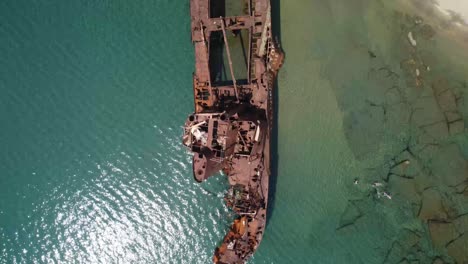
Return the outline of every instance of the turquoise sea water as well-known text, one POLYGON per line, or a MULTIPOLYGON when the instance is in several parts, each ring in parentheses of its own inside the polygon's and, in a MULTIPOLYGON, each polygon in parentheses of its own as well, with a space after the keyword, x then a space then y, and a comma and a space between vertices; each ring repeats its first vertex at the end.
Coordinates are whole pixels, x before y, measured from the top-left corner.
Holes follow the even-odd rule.
MULTIPOLYGON (((139 1, 45 1, 8 0, 0 2, 0 263, 210 263, 213 251, 224 235, 233 217, 222 201, 227 182, 221 176, 197 185, 191 175, 190 157, 181 144, 181 126, 193 107, 192 91, 193 51, 190 41, 188 1, 145 0, 139 1)), ((274 2, 277 28, 287 59, 278 79, 278 154, 269 221, 264 240, 250 263, 403 263, 462 262, 468 259, 464 251, 468 242, 467 174, 468 142, 463 123, 449 129, 444 121, 447 111, 463 120, 468 112, 464 99, 468 74, 466 29, 419 1, 419 9, 413 6, 417 1, 373 1, 367 0, 339 1, 297 0, 274 2), (393 199, 378 198, 372 182, 380 182, 393 199), (411 31, 418 44, 413 48, 407 36, 411 31)))

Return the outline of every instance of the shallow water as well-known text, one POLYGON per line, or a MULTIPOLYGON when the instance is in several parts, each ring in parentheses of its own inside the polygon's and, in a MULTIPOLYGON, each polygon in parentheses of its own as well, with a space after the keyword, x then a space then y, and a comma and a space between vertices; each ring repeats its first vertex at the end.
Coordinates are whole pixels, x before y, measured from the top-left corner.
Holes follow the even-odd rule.
MULTIPOLYGON (((221 201, 227 182, 220 176, 200 185, 193 182, 188 153, 183 149, 180 139, 182 122, 193 109, 191 75, 193 64, 189 30, 188 3, 175 1, 102 1, 98 2, 28 1, 0 2, 0 92, 1 143, 0 160, 0 263, 209 263, 213 250, 223 237, 233 217, 221 201)), ((468 113, 464 98, 468 73, 466 28, 430 5, 412 6, 413 1, 376 1, 364 0, 342 1, 295 0, 276 2, 282 46, 286 53, 286 61, 278 79, 278 173, 268 226, 263 242, 250 263, 430 263, 437 259, 450 263, 467 261, 463 249, 467 247, 467 176, 468 140, 463 119, 468 113), (410 31, 417 43, 414 48, 407 36, 410 31), (374 182, 383 183, 377 190, 370 185, 374 182), (391 200, 377 194, 390 192, 391 200)))
POLYGON ((464 98, 468 70, 467 27, 456 24, 434 7, 417 1, 401 1, 390 4, 383 1, 350 1, 348 5, 340 1, 305 1, 300 5, 281 4, 281 23, 282 43, 287 55, 285 66, 280 75, 279 90, 279 168, 278 188, 271 230, 281 229, 286 235, 277 241, 287 245, 281 255, 290 254, 295 261, 304 261, 304 257, 309 257, 308 263, 399 263, 417 261, 428 263, 439 259, 449 263, 466 261, 467 235, 467 187, 468 173, 466 143, 467 137, 464 120, 467 110, 464 98), (414 48, 408 36, 409 31, 418 42, 414 48), (393 196, 391 200, 384 198, 383 191, 393 196), (383 185, 377 188, 371 186, 375 181, 383 185), (280 213, 278 207, 288 208, 280 213), (288 236, 296 229, 296 236, 288 236), (353 184, 354 179, 358 179, 358 185, 353 184))

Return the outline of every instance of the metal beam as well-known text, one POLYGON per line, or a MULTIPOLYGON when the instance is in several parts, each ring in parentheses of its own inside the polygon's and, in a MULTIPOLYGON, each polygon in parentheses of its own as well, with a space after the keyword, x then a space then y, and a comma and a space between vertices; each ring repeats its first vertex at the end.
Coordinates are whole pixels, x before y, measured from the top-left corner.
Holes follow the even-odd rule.
POLYGON ((222 21, 221 26, 222 26, 223 36, 225 44, 227 54, 228 58, 230 71, 233 82, 236 98, 237 102, 239 102, 239 98, 238 93, 236 81, 234 74, 232 61, 231 58, 230 51, 227 39, 225 27, 225 22, 223 18, 221 17, 220 17, 222 21))

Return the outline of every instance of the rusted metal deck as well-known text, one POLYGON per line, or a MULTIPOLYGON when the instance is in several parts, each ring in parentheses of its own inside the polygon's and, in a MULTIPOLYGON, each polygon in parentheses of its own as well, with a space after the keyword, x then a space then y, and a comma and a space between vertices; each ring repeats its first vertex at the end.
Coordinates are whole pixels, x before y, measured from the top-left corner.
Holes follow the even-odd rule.
POLYGON ((189 116, 185 124, 183 142, 193 154, 193 171, 195 180, 201 182, 222 170, 227 177, 231 186, 226 195, 225 200, 238 216, 212 257, 214 263, 244 263, 254 253, 262 239, 266 221, 266 214, 268 199, 268 188, 270 172, 270 150, 271 128, 273 124, 273 84, 284 57, 272 38, 271 27, 271 8, 269 0, 190 0, 192 41, 195 49, 195 71, 193 77, 193 84, 195 112, 189 116), (237 80, 236 75, 243 68, 233 62, 231 44, 228 39, 242 38, 239 33, 242 29, 249 32, 247 52, 243 52, 247 66, 244 79, 237 80), (243 2, 243 15, 226 17, 213 14, 213 5, 224 5, 230 1, 243 2), (221 76, 224 72, 226 79, 221 83, 213 75, 221 76), (216 45, 220 45, 221 53, 216 54, 212 51, 216 45), (212 58, 218 56, 223 57, 215 59, 221 63, 219 67, 212 58))

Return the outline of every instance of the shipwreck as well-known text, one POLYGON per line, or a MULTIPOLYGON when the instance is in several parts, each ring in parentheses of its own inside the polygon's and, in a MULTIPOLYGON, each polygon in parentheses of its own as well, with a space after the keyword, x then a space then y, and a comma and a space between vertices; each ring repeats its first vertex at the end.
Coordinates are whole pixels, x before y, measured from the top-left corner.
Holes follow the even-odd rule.
POLYGON ((193 75, 194 113, 189 115, 184 127, 183 143, 193 154, 193 175, 196 182, 201 182, 221 171, 227 176, 230 186, 225 197, 226 204, 238 215, 220 245, 214 252, 213 263, 244 263, 255 251, 261 242, 266 224, 271 157, 270 148, 272 128, 274 124, 273 108, 275 79, 284 57, 272 34, 271 17, 271 5, 269 0, 190 0, 191 24, 191 36, 195 51, 195 71, 193 75))

